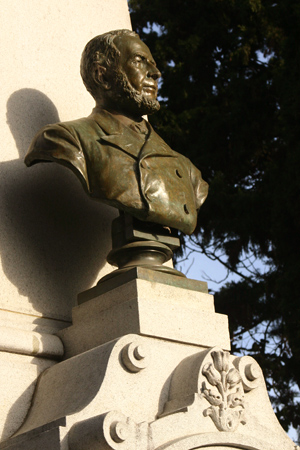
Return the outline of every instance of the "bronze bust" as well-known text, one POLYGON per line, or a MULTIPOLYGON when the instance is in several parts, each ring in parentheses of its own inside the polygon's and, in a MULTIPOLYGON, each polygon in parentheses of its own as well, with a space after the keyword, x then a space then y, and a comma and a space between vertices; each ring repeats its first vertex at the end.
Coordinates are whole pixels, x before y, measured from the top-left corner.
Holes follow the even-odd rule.
POLYGON ((81 181, 86 191, 92 198, 116 207, 140 220, 150 222, 177 229, 190 235, 196 227, 198 210, 207 196, 208 185, 202 178, 199 170, 184 156, 172 150, 155 132, 149 123, 141 116, 151 114, 160 108, 157 100, 158 80, 161 75, 157 68, 149 49, 139 38, 137 34, 128 30, 116 30, 93 38, 86 46, 83 52, 81 62, 81 76, 86 87, 96 101, 96 106, 90 116, 78 120, 46 126, 36 135, 25 158, 26 166, 45 161, 54 161, 71 169, 81 181))

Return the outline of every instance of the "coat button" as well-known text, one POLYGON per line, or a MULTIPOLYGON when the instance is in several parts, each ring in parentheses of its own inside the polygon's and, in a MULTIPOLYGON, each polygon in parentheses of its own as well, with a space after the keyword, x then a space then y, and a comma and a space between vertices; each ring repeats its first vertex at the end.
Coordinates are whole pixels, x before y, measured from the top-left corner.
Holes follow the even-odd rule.
POLYGON ((184 204, 184 210, 186 214, 189 214, 189 211, 186 204, 184 204))
POLYGON ((180 178, 182 178, 182 174, 180 173, 178 169, 176 169, 176 175, 180 178))

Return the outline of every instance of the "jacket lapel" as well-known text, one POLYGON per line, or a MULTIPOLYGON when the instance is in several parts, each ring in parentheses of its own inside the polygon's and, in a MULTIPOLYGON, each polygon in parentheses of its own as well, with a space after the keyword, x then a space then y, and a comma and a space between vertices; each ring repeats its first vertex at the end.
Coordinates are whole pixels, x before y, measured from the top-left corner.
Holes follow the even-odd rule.
POLYGON ((111 114, 109 112, 95 108, 90 117, 98 124, 101 129, 100 141, 115 146, 136 158, 142 159, 146 157, 154 155, 157 156, 167 156, 178 157, 178 154, 172 150, 164 141, 164 140, 157 135, 149 123, 146 122, 149 132, 148 138, 145 141, 138 133, 126 126, 125 126, 111 114))
POLYGON ((147 123, 150 132, 147 140, 144 146, 141 151, 140 156, 140 160, 149 156, 167 156, 178 157, 178 154, 169 147, 166 143, 153 129, 149 123, 147 123))
POLYGON ((99 141, 115 146, 127 153, 137 158, 140 152, 141 148, 144 144, 144 139, 140 137, 138 133, 125 126, 112 115, 104 110, 95 110, 90 117, 94 119, 96 123, 100 126, 102 133, 101 133, 99 141))

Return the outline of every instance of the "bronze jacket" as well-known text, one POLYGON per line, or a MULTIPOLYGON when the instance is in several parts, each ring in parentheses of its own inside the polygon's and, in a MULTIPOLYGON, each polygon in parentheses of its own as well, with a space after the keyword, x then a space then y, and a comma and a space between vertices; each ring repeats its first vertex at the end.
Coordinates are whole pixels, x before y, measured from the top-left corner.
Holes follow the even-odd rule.
POLYGON ((25 158, 25 163, 29 166, 42 161, 53 161, 68 167, 78 176, 87 192, 92 197, 127 212, 141 220, 157 223, 177 229, 190 235, 195 229, 197 221, 197 212, 207 195, 208 185, 201 177, 201 173, 187 158, 171 149, 154 131, 147 122, 149 132, 146 141, 139 133, 124 125, 107 111, 95 109, 89 117, 73 121, 46 126, 36 135, 25 158))

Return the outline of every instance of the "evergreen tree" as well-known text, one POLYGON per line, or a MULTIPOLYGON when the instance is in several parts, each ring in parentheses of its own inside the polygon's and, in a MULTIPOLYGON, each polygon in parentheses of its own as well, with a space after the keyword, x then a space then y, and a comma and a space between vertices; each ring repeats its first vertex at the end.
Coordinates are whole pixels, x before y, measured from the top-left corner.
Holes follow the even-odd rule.
POLYGON ((162 74, 160 93, 162 99, 160 112, 150 118, 152 124, 173 149, 188 156, 202 172, 203 178, 210 183, 209 197, 200 212, 198 228, 192 238, 200 250, 212 258, 221 259, 228 269, 240 275, 239 281, 228 283, 215 295, 217 311, 229 315, 234 352, 253 355, 262 367, 277 415, 286 430, 291 424, 297 429, 300 425, 300 408, 297 398, 300 382, 300 167, 300 5, 299 0, 129 0, 133 27, 150 48, 162 74), (252 265, 253 258, 261 259, 266 270, 258 270, 252 265), (252 347, 244 345, 245 331, 252 336, 252 347))

